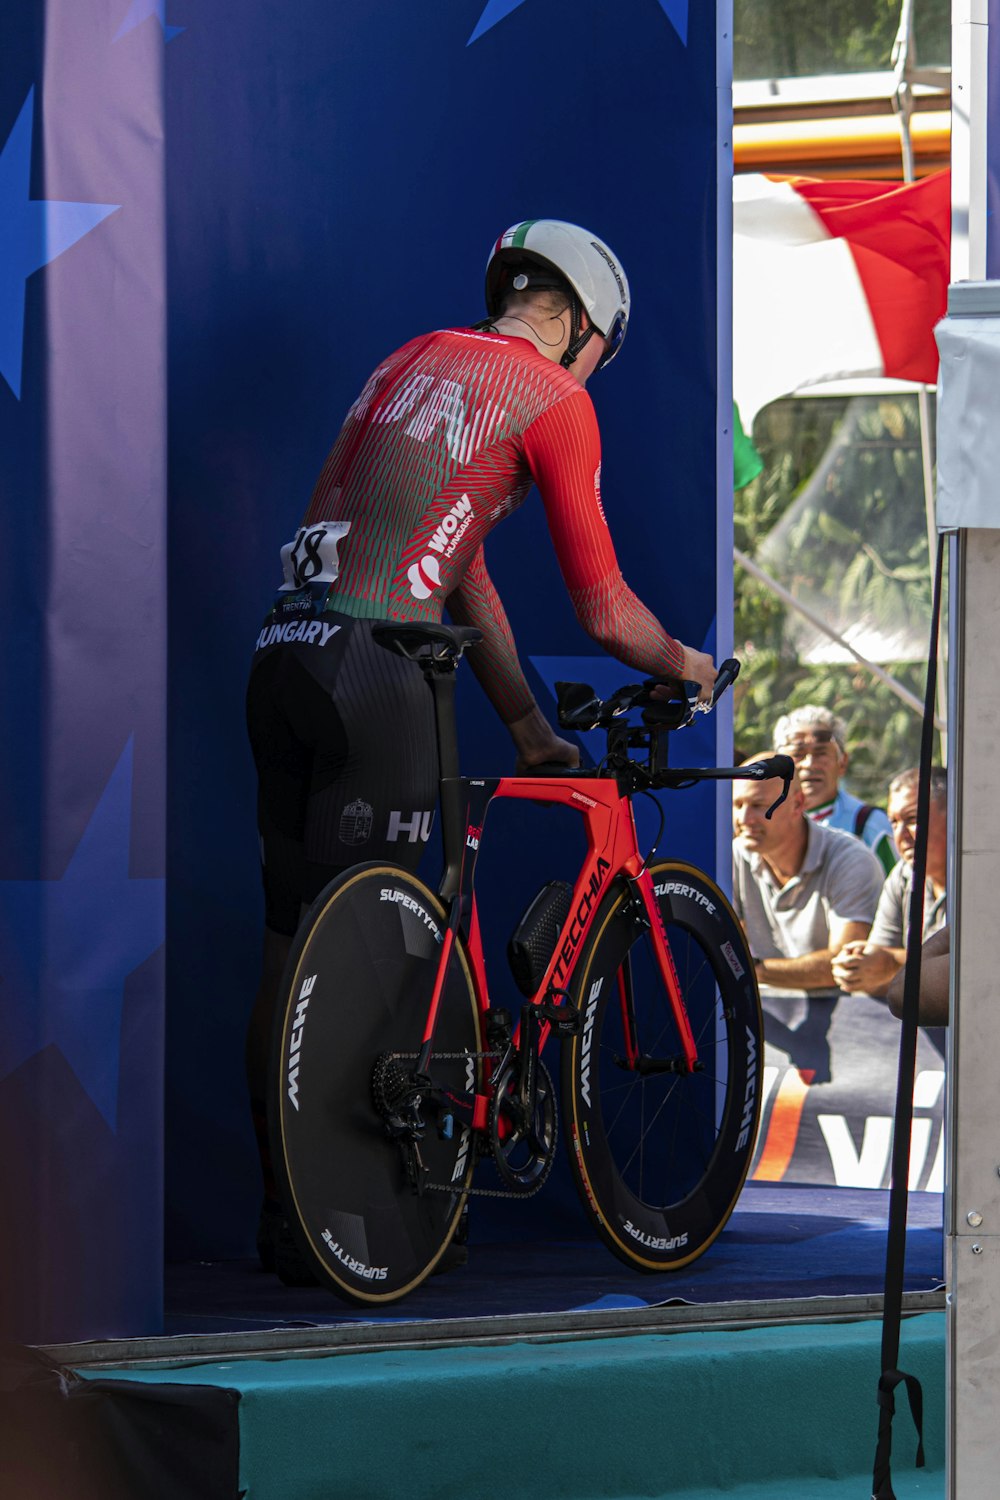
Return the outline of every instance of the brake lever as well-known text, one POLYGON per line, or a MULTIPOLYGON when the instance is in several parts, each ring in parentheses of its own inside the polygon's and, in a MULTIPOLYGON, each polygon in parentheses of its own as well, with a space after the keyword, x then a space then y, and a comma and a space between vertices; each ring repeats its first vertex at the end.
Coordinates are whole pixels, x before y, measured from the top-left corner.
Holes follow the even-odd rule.
POLYGON ((737 658, 730 658, 723 661, 718 671, 710 701, 711 707, 715 706, 722 695, 736 680, 741 670, 741 664, 737 658))
POLYGON ((736 773, 737 778, 761 781, 780 777, 783 782, 783 789, 780 795, 764 814, 767 819, 771 818, 774 812, 787 798, 795 771, 794 762, 790 756, 777 754, 762 760, 753 762, 738 769, 736 773))
POLYGON ((780 776, 783 781, 783 789, 780 796, 767 810, 765 814, 766 819, 770 819, 776 809, 784 803, 788 796, 795 771, 795 764, 791 757, 784 755, 775 755, 760 764, 768 765, 773 768, 767 776, 760 779, 769 779, 780 776))
POLYGON ((697 696, 687 698, 691 713, 709 713, 714 709, 723 693, 734 683, 741 669, 741 664, 735 657, 724 660, 717 673, 710 698, 706 701, 701 701, 697 696))

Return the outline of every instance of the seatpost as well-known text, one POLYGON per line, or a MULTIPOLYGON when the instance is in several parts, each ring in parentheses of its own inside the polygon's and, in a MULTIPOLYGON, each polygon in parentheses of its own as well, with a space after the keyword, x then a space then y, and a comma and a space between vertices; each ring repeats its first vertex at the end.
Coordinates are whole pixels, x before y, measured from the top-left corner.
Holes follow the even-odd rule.
POLYGON ((442 899, 450 900, 459 890, 464 833, 463 820, 465 812, 459 770, 455 700, 456 684, 456 662, 451 662, 446 666, 439 661, 427 674, 434 698, 440 782, 440 796, 444 869, 439 889, 442 899))

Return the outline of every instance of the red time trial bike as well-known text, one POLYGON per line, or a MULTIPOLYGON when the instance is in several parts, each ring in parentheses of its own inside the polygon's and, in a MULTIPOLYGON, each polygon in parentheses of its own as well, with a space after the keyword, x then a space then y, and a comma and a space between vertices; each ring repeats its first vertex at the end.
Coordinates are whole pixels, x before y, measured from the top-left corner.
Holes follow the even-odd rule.
MULTIPOLYGON (((687 786, 709 779, 782 777, 787 795, 792 763, 778 756, 741 768, 671 768, 667 737, 692 719, 695 708, 675 682, 676 698, 659 702, 650 682, 624 687, 603 702, 581 684, 559 684, 559 722, 565 729, 606 729, 608 752, 598 769, 537 768, 525 776, 479 779, 459 775, 454 702, 455 668, 479 632, 446 626, 383 623, 373 628, 379 643, 419 661, 435 694, 445 870, 438 891, 391 862, 361 863, 331 882, 306 914, 289 956, 277 1018, 270 1108, 273 1151, 286 1211, 301 1249, 322 1282, 356 1304, 388 1304, 415 1289, 438 1265, 471 1193, 529 1196, 545 1182, 556 1149, 558 1100, 543 1054, 561 1051, 561 1106, 570 1160, 585 1211, 610 1249, 633 1268, 656 1272, 682 1267, 704 1252, 724 1227, 746 1178, 758 1126, 763 1045, 761 1012, 753 966, 738 920, 716 883, 690 864, 640 853, 631 801, 635 792, 687 786), (499 797, 565 804, 583 818, 588 849, 575 883, 550 882, 531 903, 508 946, 512 973, 523 1000, 518 1017, 490 1002, 473 876, 490 806, 499 797), (485 1185, 479 1168, 489 1162, 498 1175, 485 1185)), ((740 669, 734 660, 721 670, 712 705, 740 669)))

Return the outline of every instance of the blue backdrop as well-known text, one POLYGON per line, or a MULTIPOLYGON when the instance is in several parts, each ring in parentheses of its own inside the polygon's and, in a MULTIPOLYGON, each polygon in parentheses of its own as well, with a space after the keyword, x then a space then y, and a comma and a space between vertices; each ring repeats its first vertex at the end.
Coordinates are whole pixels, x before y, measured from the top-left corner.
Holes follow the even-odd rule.
POLYGON ((0 30, 0 471, 4 533, 0 557, 5 626, 0 668, 2 838, 0 853, 0 1336, 40 1340, 152 1328, 160 1318, 162 1274, 163 997, 166 729, 165 299, 162 37, 124 5, 104 0, 52 0, 3 8, 0 30))
MULTIPOLYGON (((169 1256, 244 1254, 251 1245, 259 1191, 241 1078, 244 1023, 256 982, 261 922, 252 767, 243 732, 244 679, 260 616, 277 579, 278 550, 298 520, 346 408, 379 358, 419 331, 481 317, 485 254, 500 229, 522 216, 555 216, 586 223, 608 239, 629 271, 635 312, 623 356, 591 385, 602 429, 604 501, 626 579, 677 636, 716 649, 717 598, 730 595, 730 540, 717 526, 718 383, 716 7, 675 0, 305 0, 279 9, 256 0, 37 0, 2 22, 6 64, 0 99, 0 211, 16 207, 14 236, 0 220, 0 465, 5 491, 8 649, 0 666, 11 741, 3 746, 3 1041, 0 1104, 7 1130, 35 1129, 37 1151, 60 1168, 41 1190, 14 1173, 13 1203, 27 1206, 44 1289, 28 1318, 35 1338, 155 1328, 159 1295, 162 893, 166 874, 166 1195, 169 1256), (41 1317, 58 1272, 84 1255, 92 1271, 41 1317), (165 417, 169 436, 169 506, 163 500, 165 417), (170 372, 165 393, 162 361, 164 304, 170 372)), ((574 621, 534 499, 490 540, 490 563, 542 705, 556 677, 581 676, 605 688, 629 675, 599 657, 574 621)), ((538 884, 570 863, 575 832, 554 813, 535 816, 553 852, 525 858, 527 810, 503 810, 508 839, 482 874, 500 904, 490 941, 499 956, 513 921, 538 884)), ((471 680, 461 684, 463 755, 470 772, 509 769, 511 748, 471 680)), ((674 797, 666 847, 713 867, 716 823, 711 793, 674 797)), ((688 733, 683 760, 711 759, 714 728, 688 733)), ((556 1193, 547 1207, 554 1225, 575 1213, 556 1193)))

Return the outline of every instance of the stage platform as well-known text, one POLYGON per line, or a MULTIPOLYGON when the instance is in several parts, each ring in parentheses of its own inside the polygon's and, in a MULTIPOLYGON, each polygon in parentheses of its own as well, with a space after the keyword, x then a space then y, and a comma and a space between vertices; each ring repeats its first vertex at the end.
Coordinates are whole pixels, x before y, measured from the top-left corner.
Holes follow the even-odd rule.
MULTIPOLYGON (((163 1336, 49 1348, 49 1355, 81 1376, 69 1399, 88 1397, 109 1432, 132 1431, 132 1412, 142 1412, 143 1436, 128 1452, 130 1462, 162 1474, 164 1500, 238 1500, 344 1500, 564 1497, 568 1500, 631 1500, 635 1497, 844 1500, 869 1493, 874 1450, 887 1192, 750 1184, 721 1238, 703 1259, 672 1277, 644 1277, 619 1264, 597 1241, 475 1243, 467 1266, 443 1274, 385 1313, 350 1307, 318 1289, 287 1289, 247 1260, 171 1267, 163 1336)), ((904 1400, 895 1423, 894 1478, 898 1497, 944 1497, 944 1303, 940 1196, 920 1192, 910 1197, 901 1366, 923 1382, 928 1469, 913 1469, 916 1441, 904 1400)), ((103 1481, 100 1500, 131 1496, 127 1475, 103 1481)))
MULTIPOLYGON (((224 1495, 245 1491, 246 1500, 469 1500, 558 1500, 630 1500, 638 1496, 696 1500, 729 1495, 736 1499, 854 1500, 869 1493, 877 1423, 876 1387, 880 1368, 878 1320, 832 1324, 772 1325, 744 1329, 506 1343, 489 1347, 386 1348, 343 1356, 233 1360, 116 1373, 130 1392, 190 1388, 192 1399, 203 1400, 209 1385, 238 1397, 238 1408, 220 1425, 220 1445, 228 1428, 238 1428, 238 1471, 224 1495)), ((896 1420, 894 1476, 897 1496, 944 1500, 944 1316, 929 1312, 904 1321, 900 1364, 923 1384, 928 1469, 914 1469, 916 1438, 903 1400, 896 1420)), ((117 1382, 103 1374, 105 1399, 117 1382)))
MULTIPOLYGON (((81 1367, 275 1351, 329 1347, 360 1349, 387 1343, 461 1342, 483 1337, 597 1330, 735 1327, 873 1315, 881 1308, 888 1201, 887 1191, 750 1183, 727 1226, 707 1255, 673 1275, 644 1275, 623 1265, 596 1240, 471 1242, 469 1264, 430 1279, 407 1299, 384 1310, 353 1307, 321 1288, 287 1288, 249 1259, 178 1264, 167 1268, 163 1335, 49 1346, 52 1358, 81 1367)), ((908 1206, 905 1299, 911 1312, 944 1308, 941 1195, 911 1194, 908 1206)))
MULTIPOLYGON (((880 1191, 749 1184, 725 1230, 706 1255, 679 1272, 649 1275, 625 1267, 594 1237, 557 1242, 510 1241, 477 1244, 473 1233, 468 1265, 429 1279, 404 1301, 381 1312, 352 1307, 321 1289, 286 1288, 251 1261, 175 1266, 168 1270, 165 1332, 182 1337, 319 1325, 372 1324, 534 1314, 574 1315, 593 1309, 760 1303, 879 1295, 883 1286, 888 1193, 880 1191)), ((906 1291, 931 1293, 942 1286, 941 1195, 923 1193, 911 1195, 908 1216, 906 1291)))
MULTIPOLYGON (((49 1347, 48 1352, 61 1363, 93 1367, 325 1348, 366 1349, 391 1344, 461 1343, 481 1338, 583 1333, 753 1326, 770 1323, 873 1315, 881 1308, 888 1201, 887 1191, 750 1183, 728 1224, 710 1251, 682 1272, 648 1276, 625 1267, 595 1238, 539 1243, 523 1240, 470 1244, 469 1264, 431 1278, 407 1298, 383 1311, 354 1307, 321 1288, 287 1288, 252 1260, 189 1263, 167 1267, 163 1335, 49 1347)), ((909 1311, 926 1311, 944 1307, 942 1201, 938 1194, 914 1193, 909 1198, 905 1292, 909 1311)))

